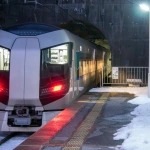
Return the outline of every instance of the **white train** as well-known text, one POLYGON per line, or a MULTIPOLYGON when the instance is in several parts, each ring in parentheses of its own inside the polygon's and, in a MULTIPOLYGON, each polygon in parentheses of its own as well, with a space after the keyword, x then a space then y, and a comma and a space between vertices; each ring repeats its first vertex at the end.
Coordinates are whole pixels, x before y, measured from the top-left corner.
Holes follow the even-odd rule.
POLYGON ((40 24, 28 23, 30 24, 25 24, 13 26, 0 31, 0 131, 30 131, 32 132, 37 130, 49 120, 49 111, 54 110, 60 110, 65 108, 68 106, 78 97, 84 92, 99 82, 99 74, 103 65, 109 62, 110 53, 103 48, 100 49, 93 44, 73 34, 66 30, 51 26, 40 24))

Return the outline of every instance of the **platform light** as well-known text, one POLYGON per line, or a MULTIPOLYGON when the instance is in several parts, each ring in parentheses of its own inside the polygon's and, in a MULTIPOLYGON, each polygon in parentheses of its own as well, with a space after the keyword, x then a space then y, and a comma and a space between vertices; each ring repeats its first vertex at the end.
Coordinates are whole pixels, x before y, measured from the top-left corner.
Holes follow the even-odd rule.
POLYGON ((149 6, 145 4, 141 4, 138 6, 140 6, 142 10, 147 11, 149 11, 149 6))

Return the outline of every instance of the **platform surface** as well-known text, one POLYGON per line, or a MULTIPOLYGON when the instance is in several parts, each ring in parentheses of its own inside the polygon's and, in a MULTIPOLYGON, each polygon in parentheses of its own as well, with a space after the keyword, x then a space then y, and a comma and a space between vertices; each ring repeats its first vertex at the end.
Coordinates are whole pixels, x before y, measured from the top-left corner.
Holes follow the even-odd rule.
POLYGON ((32 135, 14 150, 114 150, 119 149, 119 145, 121 145, 123 141, 118 139, 117 141, 113 140, 113 134, 120 128, 125 125, 129 123, 133 117, 130 113, 137 106, 126 102, 129 100, 134 98, 134 94, 124 93, 110 93, 106 92, 102 93, 96 92, 88 92, 81 97, 69 107, 64 110, 58 115, 50 121, 43 127, 38 131, 32 135))

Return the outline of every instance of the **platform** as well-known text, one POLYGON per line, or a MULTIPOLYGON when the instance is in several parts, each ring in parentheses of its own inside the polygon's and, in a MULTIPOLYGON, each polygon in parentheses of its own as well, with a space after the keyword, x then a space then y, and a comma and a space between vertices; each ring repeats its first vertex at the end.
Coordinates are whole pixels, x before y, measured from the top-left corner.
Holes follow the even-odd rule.
POLYGON ((122 141, 117 141, 113 140, 113 135, 117 129, 130 122, 132 118, 130 113, 136 106, 126 102, 130 99, 134 98, 134 94, 122 93, 106 93, 88 92, 81 97, 74 103, 68 108, 67 108, 54 118, 38 131, 32 135, 14 150, 100 150, 116 150, 116 146, 121 145, 122 141))

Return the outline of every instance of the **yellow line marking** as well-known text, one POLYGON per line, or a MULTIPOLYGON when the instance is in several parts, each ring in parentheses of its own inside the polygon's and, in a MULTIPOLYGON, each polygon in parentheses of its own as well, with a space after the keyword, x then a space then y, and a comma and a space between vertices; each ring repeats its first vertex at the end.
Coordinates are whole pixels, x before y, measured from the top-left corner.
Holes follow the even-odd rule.
POLYGON ((66 147, 64 148, 62 149, 64 150, 80 150, 80 147, 66 147))
POLYGON ((84 141, 89 133, 89 132, 100 113, 103 105, 107 100, 109 95, 109 93, 103 93, 103 94, 96 102, 94 106, 85 119, 78 128, 76 132, 74 133, 72 137, 68 142, 64 148, 61 150, 80 150, 81 147, 84 141))

